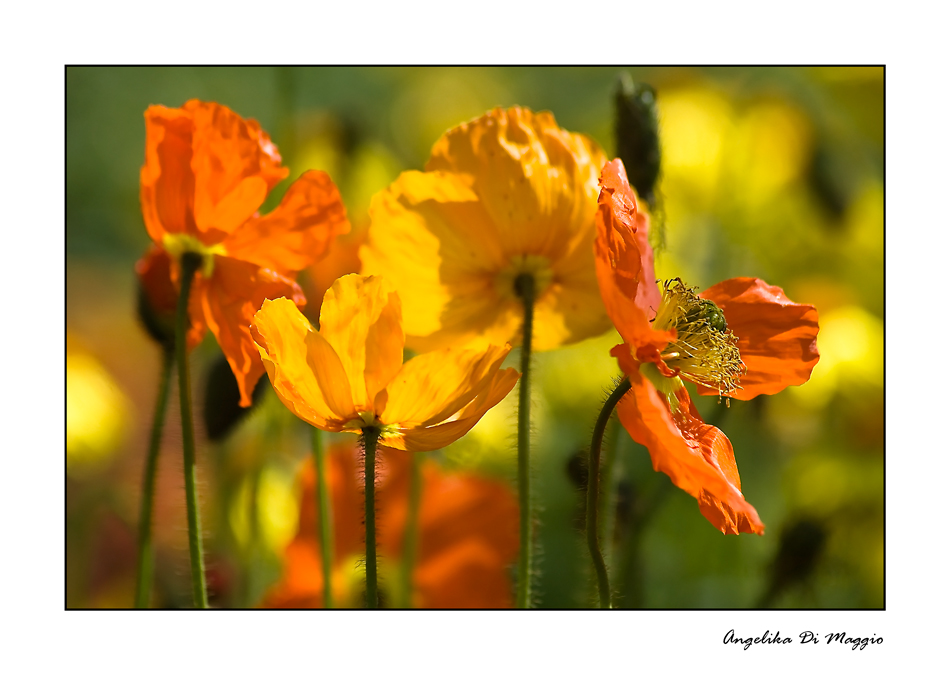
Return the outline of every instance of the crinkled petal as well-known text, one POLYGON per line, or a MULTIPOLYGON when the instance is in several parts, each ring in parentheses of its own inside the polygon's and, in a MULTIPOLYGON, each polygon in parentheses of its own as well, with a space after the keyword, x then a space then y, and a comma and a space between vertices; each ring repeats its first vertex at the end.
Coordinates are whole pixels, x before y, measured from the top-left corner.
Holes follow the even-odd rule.
POLYGON ((715 427, 702 423, 683 389, 680 395, 680 410, 675 419, 653 385, 637 371, 628 374, 631 384, 630 392, 622 398, 617 408, 620 421, 634 440, 649 450, 655 470, 666 473, 674 484, 698 500, 701 512, 714 525, 727 535, 743 532, 762 534, 765 530, 754 508, 745 501, 739 489, 739 481, 731 444, 722 432, 715 427))
POLYGON ((345 420, 333 412, 311 366, 307 339, 308 335, 316 333, 292 301, 284 298, 265 300, 253 319, 251 331, 262 361, 275 391, 284 404, 299 417, 313 426, 329 431, 340 431, 345 420))
POLYGON ((338 190, 328 175, 321 171, 308 171, 290 186, 278 207, 265 216, 252 217, 230 235, 224 242, 229 255, 271 269, 288 276, 321 259, 327 252, 334 237, 350 230, 344 206, 338 190))
POLYGON ((289 169, 280 166, 281 159, 276 147, 256 121, 243 118, 225 106, 216 103, 190 100, 181 108, 191 116, 193 125, 191 169, 194 175, 194 218, 196 227, 203 233, 215 230, 224 233, 231 233, 253 215, 263 202, 268 192, 289 174, 289 169))
MULTIPOLYGON (((719 283, 702 293, 702 297, 713 301, 722 309, 729 328, 737 336, 739 353, 747 370, 739 382, 741 388, 728 394, 732 399, 749 400, 760 394, 774 394, 791 385, 799 385, 807 381, 819 358, 817 345, 818 315, 815 306, 791 302, 781 289, 756 278, 734 278, 719 283)), ((719 395, 718 391, 698 385, 699 394, 719 395)))
POLYGON ((195 186, 194 175, 191 168, 193 128, 191 114, 181 109, 172 109, 161 106, 151 106, 145 111, 146 134, 146 160, 140 172, 140 201, 147 231, 154 242, 160 244, 166 233, 176 233, 197 234, 193 215, 195 186))
POLYGON ((617 158, 604 167, 601 179, 601 188, 596 219, 597 235, 594 246, 597 277, 602 298, 608 314, 618 331, 627 343, 637 346, 651 345, 662 348, 675 336, 675 332, 654 331, 650 323, 660 305, 660 294, 656 283, 652 248, 648 244, 649 221, 645 214, 638 212, 636 198, 628 182, 622 162, 617 158))
POLYGON ((491 382, 511 348, 511 346, 489 346, 487 350, 469 350, 447 349, 419 355, 406 362, 392 379, 375 408, 383 424, 394 424, 405 427, 420 426, 430 426, 441 423, 464 408, 491 382))
POLYGON ((428 427, 415 427, 407 429, 403 435, 390 439, 382 438, 380 443, 392 448, 414 452, 434 450, 446 447, 469 432, 486 412, 502 400, 512 389, 521 375, 514 369, 510 368, 495 374, 489 387, 483 388, 480 394, 459 412, 455 420, 428 427))
POLYGON ((388 282, 380 277, 364 277, 353 274, 339 278, 331 287, 324 298, 320 319, 320 333, 339 357, 351 388, 353 405, 359 410, 372 410, 377 393, 384 388, 402 366, 404 339, 401 322, 401 309, 399 297, 388 282))
POLYGON ((514 107, 506 110, 497 108, 480 117, 449 130, 434 146, 425 171, 444 171, 473 176, 473 187, 497 230, 507 255, 535 254, 558 260, 568 255, 582 240, 592 224, 597 192, 597 177, 606 160, 602 150, 588 137, 561 129, 550 112, 533 113, 530 109, 514 107))

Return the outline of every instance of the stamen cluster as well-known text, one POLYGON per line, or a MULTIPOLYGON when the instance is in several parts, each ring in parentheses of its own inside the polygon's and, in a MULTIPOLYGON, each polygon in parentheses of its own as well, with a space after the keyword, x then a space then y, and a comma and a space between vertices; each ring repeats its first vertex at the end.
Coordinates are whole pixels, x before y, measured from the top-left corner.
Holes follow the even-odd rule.
POLYGON ((739 388, 739 380, 746 370, 739 353, 737 337, 729 330, 723 313, 715 303, 700 297, 696 288, 687 287, 679 277, 665 281, 662 301, 653 323, 655 329, 662 330, 675 329, 678 337, 662 351, 661 356, 666 365, 683 378, 719 391, 721 397, 739 388))

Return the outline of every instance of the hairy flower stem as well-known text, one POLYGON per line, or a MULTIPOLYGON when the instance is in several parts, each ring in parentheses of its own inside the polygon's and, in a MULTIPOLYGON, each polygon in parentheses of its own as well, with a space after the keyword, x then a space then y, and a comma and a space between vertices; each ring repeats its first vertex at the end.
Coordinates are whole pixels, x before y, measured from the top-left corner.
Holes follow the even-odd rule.
POLYGON ((138 556, 136 580, 135 608, 147 608, 150 601, 153 573, 152 518, 155 479, 169 392, 170 376, 174 359, 174 351, 163 347, 158 390, 153 419, 149 448, 143 476, 138 538, 138 556))
POLYGON ((175 351, 179 376, 179 394, 181 414, 186 502, 191 571, 194 604, 198 608, 208 608, 208 603, 204 569, 200 521, 197 499, 195 447, 186 338, 188 323, 188 309, 190 290, 196 272, 202 263, 201 255, 186 252, 181 258, 181 288, 178 301, 175 340, 175 351))
POLYGON ((419 518, 419 511, 422 487, 421 468, 422 456, 413 452, 410 457, 410 474, 406 526, 403 542, 403 554, 401 560, 399 576, 399 596, 396 600, 395 606, 401 608, 412 608, 413 573, 418 542, 419 518))
POLYGON ((375 494, 376 452, 380 429, 375 427, 364 427, 362 434, 362 442, 365 452, 364 466, 365 482, 365 500, 366 558, 365 562, 366 582, 366 599, 367 607, 373 609, 378 608, 376 543, 375 520, 375 494))
POLYGON ((326 464, 325 451, 323 445, 322 432, 316 428, 312 429, 312 447, 316 478, 316 504, 319 517, 317 524, 317 536, 320 543, 322 569, 324 582, 323 590, 324 608, 332 608, 333 604, 332 584, 333 538, 331 502, 326 479, 326 464))
POLYGON ((516 608, 527 608, 531 607, 531 585, 533 540, 532 533, 532 516, 530 492, 530 368, 535 292, 534 277, 529 274, 520 274, 514 283, 516 293, 521 298, 525 309, 522 336, 521 361, 521 377, 519 385, 518 430, 518 481, 520 524, 520 543, 516 598, 516 608))
POLYGON ((608 398, 595 424, 590 449, 588 472, 587 511, 586 525, 588 546, 597 576, 600 604, 601 608, 610 608, 610 595, 609 580, 605 563, 598 543, 598 528, 599 476, 601 448, 605 429, 613 411, 619 401, 629 391, 631 384, 625 377, 608 398))

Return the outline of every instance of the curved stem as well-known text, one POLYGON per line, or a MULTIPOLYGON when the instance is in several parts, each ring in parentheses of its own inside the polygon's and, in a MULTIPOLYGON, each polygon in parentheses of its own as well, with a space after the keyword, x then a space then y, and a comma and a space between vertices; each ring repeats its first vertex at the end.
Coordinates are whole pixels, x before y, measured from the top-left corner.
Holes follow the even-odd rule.
POLYGON ((148 608, 150 599, 153 573, 152 521, 155 479, 169 392, 170 375, 174 359, 174 351, 163 347, 159 384, 152 425, 149 449, 144 470, 139 522, 138 545, 138 556, 136 580, 135 608, 148 608))
POLYGON ((179 295, 176 321, 175 350, 179 376, 179 394, 181 414, 188 535, 193 595, 195 606, 199 608, 207 608, 208 604, 205 580, 199 511, 197 502, 195 444, 190 390, 189 371, 186 338, 188 323, 188 304, 191 286, 195 274, 202 261, 199 255, 192 253, 185 253, 181 259, 181 290, 179 295))
POLYGON ((624 378, 608 398, 595 424, 590 450, 587 501, 587 516, 586 525, 588 546, 597 576, 600 602, 600 608, 610 608, 610 599, 609 579, 602 554, 599 547, 597 519, 598 515, 600 455, 605 428, 617 403, 629 390, 631 385, 628 379, 624 378))
POLYGON ((530 487, 530 367, 535 291, 534 277, 529 274, 520 274, 515 281, 515 290, 522 300, 525 309, 522 336, 521 361, 521 376, 519 386, 518 429, 518 481, 520 524, 520 542, 516 602, 517 608, 529 608, 531 604, 532 551, 533 547, 530 487))
POLYGON ((378 608, 376 543, 375 520, 375 495, 376 451, 380 430, 375 427, 367 427, 363 429, 362 440, 365 452, 364 468, 365 480, 365 516, 366 538, 366 558, 365 562, 366 580, 366 599, 367 607, 373 609, 378 608))
POLYGON ((326 479, 326 461, 322 438, 322 432, 316 428, 312 429, 312 446, 316 476, 316 504, 319 517, 317 523, 324 583, 323 590, 324 608, 332 608, 333 604, 332 582, 333 538, 331 502, 326 479))
POLYGON ((412 608, 413 573, 418 542, 419 518, 419 511, 422 487, 421 468, 422 457, 416 453, 411 453, 410 476, 407 513, 400 570, 399 593, 395 606, 402 608, 412 608))

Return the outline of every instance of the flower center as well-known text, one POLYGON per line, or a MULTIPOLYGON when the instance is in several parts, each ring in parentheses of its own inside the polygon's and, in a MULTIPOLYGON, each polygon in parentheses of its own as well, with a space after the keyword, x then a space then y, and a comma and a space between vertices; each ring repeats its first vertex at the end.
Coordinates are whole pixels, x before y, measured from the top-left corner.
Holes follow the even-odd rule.
POLYGON ((736 336, 729 330, 722 310, 713 302, 699 297, 695 288, 686 287, 678 277, 664 283, 663 297, 653 325, 656 330, 677 329, 677 339, 669 344, 661 353, 662 361, 676 374, 683 378, 719 391, 720 397, 739 388, 739 380, 746 370, 739 353, 736 336))
POLYGON ((543 256, 530 254, 520 254, 510 258, 507 265, 496 274, 494 282, 496 291, 503 299, 514 299, 520 301, 521 293, 517 285, 517 279, 523 275, 531 276, 534 280, 533 291, 534 298, 539 298, 552 283, 554 275, 549 259, 543 256))
POLYGON ((165 234, 162 241, 162 246, 169 255, 179 262, 185 253, 195 253, 201 256, 202 260, 201 273, 206 279, 211 277, 214 267, 214 255, 228 255, 222 242, 208 247, 193 236, 182 234, 165 234))

